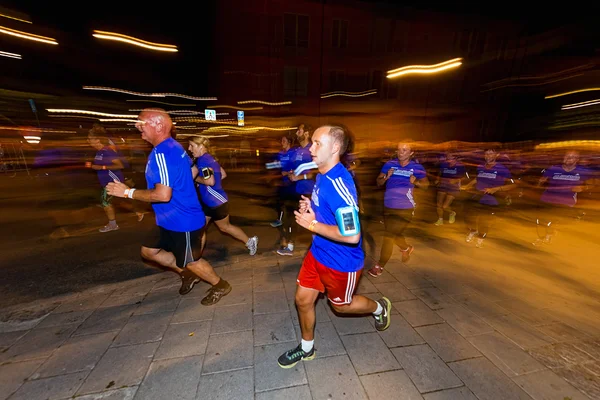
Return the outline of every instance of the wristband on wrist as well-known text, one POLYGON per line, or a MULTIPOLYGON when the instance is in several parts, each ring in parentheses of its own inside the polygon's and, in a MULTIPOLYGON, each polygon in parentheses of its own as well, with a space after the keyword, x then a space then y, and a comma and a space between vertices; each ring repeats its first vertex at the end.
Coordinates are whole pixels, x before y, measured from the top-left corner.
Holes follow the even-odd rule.
POLYGON ((308 227, 308 229, 313 232, 314 232, 315 228, 315 227, 318 223, 318 221, 316 220, 312 220, 308 227))
POLYGON ((307 180, 307 176, 308 175, 304 174, 304 180, 307 180))
POLYGON ((130 189, 128 188, 129 189, 125 189, 124 192, 124 196, 125 198, 129 197, 129 195, 130 189))
POLYGON ((128 189, 128 198, 133 199, 133 195, 136 189, 134 188, 130 188, 132 189, 128 189))

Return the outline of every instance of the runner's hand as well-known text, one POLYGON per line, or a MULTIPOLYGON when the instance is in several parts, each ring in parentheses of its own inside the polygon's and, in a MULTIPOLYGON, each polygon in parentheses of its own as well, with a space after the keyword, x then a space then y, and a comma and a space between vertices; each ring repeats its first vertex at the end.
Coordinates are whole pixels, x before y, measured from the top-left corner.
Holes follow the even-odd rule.
POLYGON ((301 199, 299 202, 299 210, 301 213, 306 212, 307 209, 311 207, 311 203, 310 199, 309 199, 303 195, 301 195, 301 199))
POLYGON ((125 193, 124 193, 126 189, 129 189, 129 187, 123 183, 115 181, 107 184, 106 188, 109 195, 123 198, 125 197, 125 193))
POLYGON ((309 205, 305 212, 295 211, 294 210, 295 218, 296 222, 302 227, 308 229, 308 227, 312 221, 316 219, 316 216, 310 205, 309 205))

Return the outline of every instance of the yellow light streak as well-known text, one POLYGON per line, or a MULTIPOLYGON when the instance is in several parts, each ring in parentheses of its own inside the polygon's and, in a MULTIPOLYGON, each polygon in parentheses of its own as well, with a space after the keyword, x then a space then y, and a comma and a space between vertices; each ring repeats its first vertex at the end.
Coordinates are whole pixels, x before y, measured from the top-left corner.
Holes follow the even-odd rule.
POLYGON ((21 22, 32 24, 32 21, 27 20, 18 18, 7 14, 1 13, 0 12, 0 17, 4 17, 10 19, 12 19, 21 22))
POLYGON ((377 93, 377 90, 370 90, 372 91, 358 92, 333 92, 322 94, 321 97, 322 99, 327 98, 340 96, 341 97, 362 97, 370 95, 373 95, 377 93))
POLYGON ((132 99, 128 99, 125 101, 132 102, 151 102, 155 103, 168 105, 173 106, 190 107, 194 107, 197 105, 195 104, 182 104, 168 103, 159 101, 151 100, 132 99))
POLYGON ((251 104, 253 103, 267 105, 272 106, 291 105, 292 103, 291 101, 275 102, 269 102, 258 100, 247 100, 245 101, 238 101, 237 104, 251 104))
POLYGON ((99 112, 91 111, 87 110, 69 109, 47 109, 48 112, 53 113, 72 113, 77 114, 92 115, 104 117, 123 118, 137 118, 137 115, 115 114, 99 112))
POLYGON ((16 37, 29 40, 36 41, 48 44, 58 45, 58 42, 52 38, 20 31, 2 26, 0 26, 0 33, 2 33, 16 37))
POLYGON ((26 131, 27 132, 40 132, 61 133, 76 133, 76 131, 70 131, 56 130, 45 128, 22 127, 7 126, 0 126, 0 130, 26 131))
POLYGON ((238 110, 245 111, 252 111, 261 110, 264 108, 262 107, 246 107, 246 108, 234 106, 226 105, 212 105, 206 107, 210 109, 219 108, 225 108, 238 110))
POLYGON ((178 52, 177 46, 173 45, 156 43, 147 41, 141 39, 126 35, 118 33, 94 30, 93 36, 99 39, 112 40, 126 43, 141 47, 152 50, 162 51, 169 52, 178 52))
POLYGON ((600 104, 600 99, 597 99, 593 100, 583 102, 565 105, 561 107, 561 110, 566 110, 584 107, 596 105, 600 104))
POLYGON ((112 119, 108 119, 100 118, 99 121, 102 122, 128 122, 137 123, 141 121, 137 119, 126 119, 122 118, 112 119))
POLYGON ((462 65, 462 58, 458 58, 450 60, 444 62, 432 65, 415 65, 403 67, 396 69, 388 71, 387 79, 390 79, 409 74, 431 74, 454 68, 462 65))
POLYGON ((569 147, 592 146, 600 146, 600 140, 572 140, 570 141, 555 142, 547 143, 543 143, 535 146, 536 149, 550 148, 569 147))
POLYGON ((558 97, 567 96, 567 95, 579 93, 591 91, 599 91, 600 89, 600 88, 589 88, 585 89, 581 89, 573 91, 546 96, 545 99, 549 99, 558 97))
POLYGON ((18 59, 22 59, 22 57, 20 54, 12 53, 8 52, 0 51, 0 56, 2 56, 10 58, 18 59))
POLYGON ((41 140, 41 137, 39 136, 24 136, 23 135, 24 139, 29 140, 41 140))
POLYGON ((215 97, 197 97, 191 96, 175 93, 148 93, 138 92, 115 88, 96 86, 83 86, 83 89, 88 90, 109 91, 127 94, 143 97, 178 97, 192 100, 205 101, 214 101, 218 99, 215 97))
POLYGON ((178 132, 177 136, 178 138, 181 137, 195 137, 214 138, 228 137, 231 136, 227 134, 225 135, 212 135, 194 134, 179 134, 178 132))

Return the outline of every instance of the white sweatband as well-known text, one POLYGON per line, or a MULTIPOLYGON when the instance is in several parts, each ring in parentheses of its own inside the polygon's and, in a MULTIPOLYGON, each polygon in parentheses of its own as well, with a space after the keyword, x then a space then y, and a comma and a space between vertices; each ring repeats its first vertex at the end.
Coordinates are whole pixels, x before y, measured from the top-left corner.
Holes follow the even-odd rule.
POLYGON ((304 174, 304 180, 307 180, 307 176, 308 175, 304 174))
POLYGON ((124 192, 124 197, 126 197, 126 199, 129 195, 129 193, 130 189, 128 188, 129 189, 125 189, 124 192))
POLYGON ((132 188, 128 190, 128 198, 133 199, 133 193, 134 193, 136 189, 134 188, 132 188))

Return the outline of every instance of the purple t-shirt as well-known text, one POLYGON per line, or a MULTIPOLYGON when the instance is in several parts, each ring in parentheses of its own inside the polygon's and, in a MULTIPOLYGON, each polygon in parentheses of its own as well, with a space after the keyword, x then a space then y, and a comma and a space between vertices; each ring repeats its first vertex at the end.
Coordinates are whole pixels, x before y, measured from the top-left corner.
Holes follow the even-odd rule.
POLYGON ((460 191, 460 181, 456 182, 451 182, 454 180, 460 179, 464 177, 466 173, 466 169, 462 163, 456 162, 452 168, 447 162, 445 162, 440 164, 440 183, 438 187, 439 190, 456 191, 460 191))
POLYGON ((545 170, 543 176, 547 178, 548 185, 546 189, 543 193, 540 199, 542 202, 573 207, 577 204, 577 193, 572 191, 573 187, 583 185, 586 180, 590 179, 591 175, 591 171, 577 165, 572 171, 566 172, 561 165, 555 165, 545 170))
POLYGON ((222 186, 222 180, 221 167, 211 154, 207 153, 196 159, 196 165, 200 174, 202 174, 202 168, 208 168, 212 169, 214 177, 214 185, 210 186, 201 184, 198 185, 198 190, 200 194, 200 198, 203 203, 210 208, 214 208, 228 202, 228 197, 222 186))
MULTIPOLYGON (((121 159, 120 155, 108 146, 105 146, 96 153, 93 165, 107 166, 107 167, 113 164, 113 160, 121 159)), ((97 173, 101 186, 104 187, 109 183, 115 181, 124 182, 124 177, 123 172, 119 169, 111 170, 108 169, 104 170, 97 170, 97 173)))
POLYGON ((416 203, 413 196, 413 191, 414 185, 410 182, 410 178, 413 174, 417 180, 422 179, 426 177, 426 173, 422 165, 411 160, 406 166, 402 167, 397 159, 392 159, 384 164, 380 173, 387 174, 391 168, 394 172, 386 182, 386 190, 384 196, 384 206, 388 208, 397 209, 412 209, 416 207, 416 203))
MULTIPOLYGON (((498 187, 505 185, 505 181, 512 178, 509 170, 501 164, 496 162, 496 163, 492 168, 486 169, 484 164, 477 167, 476 186, 476 190, 482 192, 486 189, 498 187)), ((498 200, 492 195, 488 194, 484 194, 479 201, 480 204, 490 205, 495 206, 499 204, 498 200)))
MULTIPOLYGON (((304 147, 299 147, 295 148, 292 158, 293 168, 296 168, 302 164, 307 163, 312 161, 312 157, 310 152, 311 142, 310 142, 304 147)), ((315 181, 314 179, 302 179, 297 181, 296 182, 296 193, 304 195, 312 194, 313 189, 315 181)))

